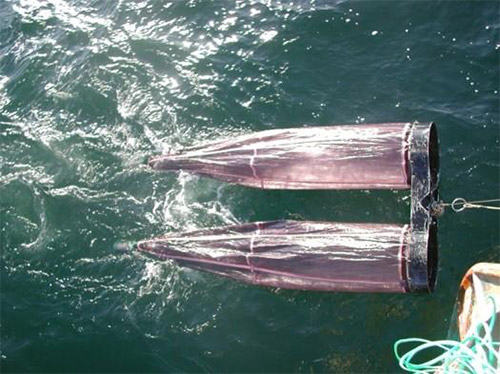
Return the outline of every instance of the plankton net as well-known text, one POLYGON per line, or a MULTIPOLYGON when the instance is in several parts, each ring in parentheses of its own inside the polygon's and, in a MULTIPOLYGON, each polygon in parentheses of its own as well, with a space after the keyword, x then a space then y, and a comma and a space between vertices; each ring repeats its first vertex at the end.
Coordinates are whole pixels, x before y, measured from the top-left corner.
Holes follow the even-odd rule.
POLYGON ((396 189, 411 188, 411 216, 409 225, 370 223, 350 223, 295 221, 278 221, 250 223, 168 235, 164 237, 138 242, 138 249, 162 259, 172 259, 183 265, 258 285, 307 290, 375 292, 431 292, 434 288, 437 270, 437 223, 433 208, 438 200, 438 153, 437 132, 434 124, 389 123, 391 124, 336 126, 264 131, 230 140, 211 143, 180 152, 152 158, 149 163, 154 169, 171 171, 182 170, 232 183, 261 188, 304 189, 396 189))

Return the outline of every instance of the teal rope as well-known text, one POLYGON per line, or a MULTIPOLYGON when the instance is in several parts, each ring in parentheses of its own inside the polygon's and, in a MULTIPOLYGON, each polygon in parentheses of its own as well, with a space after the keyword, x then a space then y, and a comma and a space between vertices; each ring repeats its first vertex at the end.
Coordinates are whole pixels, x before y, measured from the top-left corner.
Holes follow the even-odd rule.
POLYGON ((492 314, 488 323, 484 322, 478 324, 475 329, 460 342, 452 340, 448 340, 430 341, 425 339, 415 338, 399 339, 394 345, 394 353, 399 362, 400 367, 409 372, 422 374, 435 373, 439 370, 444 374, 469 374, 473 373, 498 374, 497 368, 500 362, 500 343, 493 340, 492 332, 494 331, 496 319, 496 307, 495 300, 491 297, 487 298, 492 304, 492 314), (429 349, 437 349, 444 351, 436 357, 424 362, 416 362, 415 356, 429 349), (419 344, 414 348, 402 355, 399 354, 400 346, 407 343, 419 344))

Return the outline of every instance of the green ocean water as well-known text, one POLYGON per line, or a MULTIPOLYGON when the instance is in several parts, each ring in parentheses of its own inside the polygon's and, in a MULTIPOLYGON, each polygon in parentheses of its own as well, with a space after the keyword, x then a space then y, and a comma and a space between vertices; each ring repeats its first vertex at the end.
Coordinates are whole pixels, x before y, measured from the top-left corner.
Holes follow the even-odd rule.
POLYGON ((260 220, 295 219, 359 222, 409 222, 409 191, 261 191, 187 175, 154 173, 145 166, 147 156, 211 140, 259 130, 320 125, 412 121, 437 122, 440 141, 442 199, 449 201, 458 196, 471 200, 500 197, 499 104, 500 3, 496 1, 188 1, 4 0, 0 2, 0 188, 1 267, 0 342, 2 372, 232 372, 285 373, 290 372, 375 373, 401 372, 391 350, 395 340, 406 337, 445 338, 449 330, 458 284, 465 271, 476 262, 499 262, 499 213, 485 210, 446 213, 439 221, 440 261, 436 291, 429 295, 320 293, 258 288, 151 259, 134 252, 122 253, 113 249, 115 242, 140 240, 172 232, 260 220))

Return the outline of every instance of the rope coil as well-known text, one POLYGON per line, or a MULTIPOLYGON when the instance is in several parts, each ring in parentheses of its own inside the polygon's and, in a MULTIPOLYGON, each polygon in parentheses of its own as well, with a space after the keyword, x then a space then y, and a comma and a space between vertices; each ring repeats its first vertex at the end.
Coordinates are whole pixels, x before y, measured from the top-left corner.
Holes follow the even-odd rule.
POLYGON ((394 345, 394 352, 401 368, 412 373, 425 374, 443 373, 464 374, 480 373, 487 374, 497 374, 498 366, 500 362, 500 342, 495 340, 495 333, 496 314, 497 310, 494 297, 487 297, 491 304, 491 312, 489 321, 481 321, 475 326, 471 328, 467 335, 461 342, 452 340, 448 340, 430 341, 426 339, 414 338, 400 339, 394 345), (443 352, 426 361, 417 361, 414 357, 423 352, 433 352, 435 355, 435 349, 439 349, 443 352), (410 343, 419 344, 409 351, 401 355, 399 352, 401 345, 410 343))

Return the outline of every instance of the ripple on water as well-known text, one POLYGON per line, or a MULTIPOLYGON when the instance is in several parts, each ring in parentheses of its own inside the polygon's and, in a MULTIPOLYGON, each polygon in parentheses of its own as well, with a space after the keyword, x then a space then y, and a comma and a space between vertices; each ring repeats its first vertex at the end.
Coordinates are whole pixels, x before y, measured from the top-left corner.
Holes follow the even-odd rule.
POLYGON ((481 197, 498 190, 498 29, 498 3, 381 3, 333 1, 246 1, 224 2, 190 1, 155 2, 48 0, 36 1, 18 0, 0 3, 0 194, 2 305, 2 366, 13 371, 163 372, 240 371, 396 371, 396 363, 388 349, 395 339, 411 335, 444 336, 459 279, 470 264, 497 255, 498 218, 477 213, 442 219, 440 284, 435 296, 322 294, 251 287, 130 252, 113 252, 113 244, 180 231, 256 220, 288 218, 327 220, 406 222, 409 196, 403 191, 258 191, 179 173, 152 173, 144 166, 147 156, 258 130, 294 126, 410 120, 437 121, 441 140, 443 196, 481 197))

